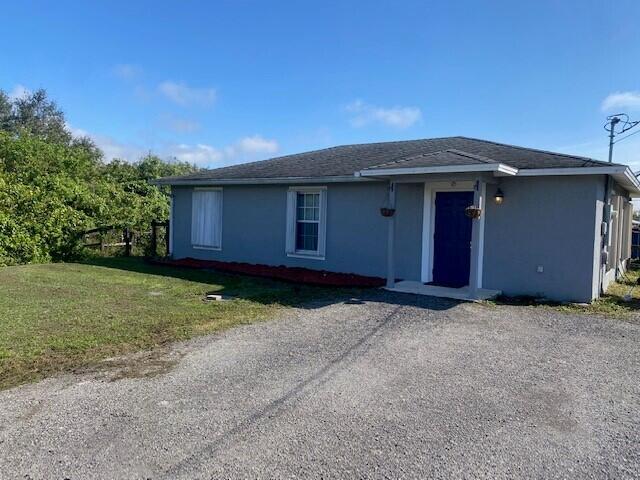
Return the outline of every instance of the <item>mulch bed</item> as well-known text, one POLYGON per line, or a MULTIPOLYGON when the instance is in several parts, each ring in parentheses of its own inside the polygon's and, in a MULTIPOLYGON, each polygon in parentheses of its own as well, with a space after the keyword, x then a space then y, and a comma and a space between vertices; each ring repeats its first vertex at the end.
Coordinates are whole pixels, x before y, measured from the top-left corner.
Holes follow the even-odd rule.
POLYGON ((189 258, 175 260, 167 259, 152 259, 148 261, 153 264, 184 268, 213 269, 224 272, 236 273, 281 280, 296 283, 324 286, 347 287, 382 287, 386 281, 382 278, 343 273, 330 272, 297 267, 259 265, 235 262, 226 262, 210 260, 202 260, 189 258))

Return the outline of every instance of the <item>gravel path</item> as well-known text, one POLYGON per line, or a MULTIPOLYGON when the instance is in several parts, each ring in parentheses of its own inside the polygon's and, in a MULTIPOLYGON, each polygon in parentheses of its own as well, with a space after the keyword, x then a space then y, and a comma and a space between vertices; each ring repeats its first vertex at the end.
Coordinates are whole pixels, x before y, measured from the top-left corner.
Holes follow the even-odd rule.
POLYGON ((639 478, 640 467, 640 323, 557 313, 549 310, 506 306, 497 307, 375 292, 365 301, 352 301, 298 310, 279 320, 237 328, 221 334, 176 345, 170 351, 139 358, 137 363, 116 362, 107 370, 74 375, 66 375, 0 393, 0 478, 42 479, 63 478, 311 478, 533 478, 639 478))

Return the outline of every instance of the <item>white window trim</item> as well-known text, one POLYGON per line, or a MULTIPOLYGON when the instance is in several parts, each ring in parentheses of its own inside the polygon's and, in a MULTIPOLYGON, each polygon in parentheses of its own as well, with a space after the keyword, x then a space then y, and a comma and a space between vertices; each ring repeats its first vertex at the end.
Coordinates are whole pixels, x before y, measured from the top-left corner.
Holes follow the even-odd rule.
MULTIPOLYGON (((192 191, 217 191, 221 192, 220 209, 220 213, 218 221, 219 225, 220 233, 220 246, 207 246, 197 245, 191 244, 192 249, 201 250, 222 251, 223 237, 222 227, 223 225, 224 199, 223 187, 195 187, 192 191)), ((192 207, 193 210, 193 204, 192 207)))
MULTIPOLYGON (((421 277, 421 282, 426 283, 433 281, 434 240, 435 226, 435 215, 436 211, 435 202, 436 193, 449 191, 474 192, 474 181, 458 181, 456 182, 425 182, 424 187, 422 246, 421 277)), ((482 287, 484 236, 484 221, 486 214, 484 202, 486 197, 485 185, 483 183, 481 192, 482 212, 479 228, 481 227, 480 236, 478 272, 478 288, 482 287)))
POLYGON ((325 260, 326 250, 327 187, 325 186, 293 186, 288 189, 287 196, 286 221, 286 239, 285 252, 288 257, 295 258, 325 260), (296 250, 295 247, 296 240, 297 208, 297 193, 315 193, 320 194, 318 232, 318 251, 296 250))

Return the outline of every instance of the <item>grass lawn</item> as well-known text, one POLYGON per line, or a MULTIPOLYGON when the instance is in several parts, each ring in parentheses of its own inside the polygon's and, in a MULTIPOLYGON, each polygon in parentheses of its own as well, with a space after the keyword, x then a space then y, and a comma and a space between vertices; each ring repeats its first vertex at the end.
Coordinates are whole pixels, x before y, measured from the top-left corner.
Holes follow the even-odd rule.
POLYGON ((488 305, 495 305, 503 303, 515 305, 534 306, 541 308, 551 308, 570 313, 583 313, 597 315, 613 316, 623 318, 637 318, 640 313, 640 287, 637 283, 640 273, 640 262, 634 260, 624 277, 611 284, 606 293, 597 300, 588 305, 564 304, 549 302, 538 303, 532 298, 505 298, 487 302, 488 305), (627 294, 630 298, 624 299, 627 294))
POLYGON ((57 372, 94 365, 107 357, 155 347, 171 341, 183 339, 269 318, 283 308, 314 300, 327 299, 339 293, 332 289, 300 286, 262 279, 192 270, 177 269, 148 265, 138 258, 104 258, 85 263, 66 263, 0 267, 0 389, 39 379, 57 372), (220 302, 203 301, 207 291, 232 296, 232 300, 220 302))
POLYGON ((627 317, 640 313, 640 285, 636 285, 640 275, 640 264, 637 260, 630 265, 629 269, 623 277, 609 286, 606 293, 598 300, 585 307, 567 306, 563 306, 560 308, 575 311, 576 309, 590 313, 597 314, 627 317), (625 295, 630 295, 629 299, 625 300, 625 295))

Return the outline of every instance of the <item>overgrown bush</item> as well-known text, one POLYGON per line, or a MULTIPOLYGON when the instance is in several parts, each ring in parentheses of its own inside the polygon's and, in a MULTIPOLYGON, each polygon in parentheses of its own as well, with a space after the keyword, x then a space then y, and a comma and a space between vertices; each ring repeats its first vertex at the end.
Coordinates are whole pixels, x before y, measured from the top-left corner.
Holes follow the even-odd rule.
POLYGON ((135 163, 116 160, 109 163, 103 162, 101 151, 87 138, 77 139, 67 132, 64 117, 53 102, 48 101, 43 91, 34 93, 31 98, 9 101, 7 96, 0 91, 0 265, 63 260, 75 257, 81 253, 81 235, 87 229, 104 226, 128 227, 140 231, 149 230, 152 219, 163 220, 169 216, 168 192, 148 182, 162 176, 188 173, 196 168, 188 164, 167 162, 150 155, 135 163))

